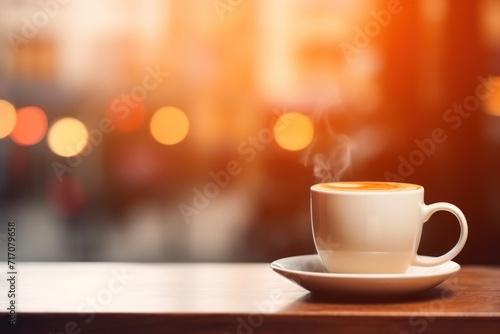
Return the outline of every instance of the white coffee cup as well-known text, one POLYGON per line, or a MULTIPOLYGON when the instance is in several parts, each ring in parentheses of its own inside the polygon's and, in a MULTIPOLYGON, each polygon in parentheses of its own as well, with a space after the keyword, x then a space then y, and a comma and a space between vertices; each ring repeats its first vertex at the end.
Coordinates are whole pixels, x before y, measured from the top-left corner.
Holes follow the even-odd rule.
POLYGON ((459 208, 451 204, 442 202, 429 205, 424 204, 424 188, 416 184, 388 182, 334 182, 317 184, 311 187, 311 214, 313 234, 317 251, 327 270, 334 273, 404 273, 412 266, 437 266, 453 259, 464 247, 469 232, 465 216, 459 208), (423 225, 433 213, 440 210, 449 211, 457 217, 461 230, 460 238, 452 250, 439 257, 423 257, 416 254, 420 242, 423 225))

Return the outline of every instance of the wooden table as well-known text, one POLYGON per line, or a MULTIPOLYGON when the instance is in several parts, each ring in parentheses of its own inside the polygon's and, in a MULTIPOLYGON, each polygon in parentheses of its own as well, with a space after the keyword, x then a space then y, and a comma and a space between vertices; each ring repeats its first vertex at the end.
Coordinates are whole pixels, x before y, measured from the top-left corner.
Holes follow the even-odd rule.
POLYGON ((0 333, 20 332, 27 333, 201 333, 314 333, 352 333, 363 332, 404 334, 411 333, 500 333, 500 267, 465 266, 457 274, 439 286, 411 298, 396 300, 364 300, 337 298, 324 300, 295 285, 271 270, 268 264, 173 264, 151 263, 146 264, 128 263, 22 263, 17 265, 17 284, 15 288, 16 326, 9 325, 6 310, 9 301, 4 270, 1 275, 0 291, 0 333))

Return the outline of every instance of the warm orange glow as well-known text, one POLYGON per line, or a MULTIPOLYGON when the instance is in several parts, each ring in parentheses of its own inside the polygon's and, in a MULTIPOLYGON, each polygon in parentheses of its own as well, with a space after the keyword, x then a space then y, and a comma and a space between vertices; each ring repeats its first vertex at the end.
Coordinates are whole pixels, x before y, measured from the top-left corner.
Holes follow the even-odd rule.
POLYGON ((274 127, 274 133, 275 139, 279 146, 287 150, 294 151, 303 149, 311 143, 314 133, 314 128, 310 118, 298 112, 291 112, 283 114, 279 117, 274 127))
POLYGON ((499 44, 500 32, 500 20, 498 20, 500 13, 500 2, 493 0, 486 0, 482 1, 479 7, 479 23, 481 26, 481 30, 483 39, 486 45, 491 48, 497 48, 499 44))
POLYGON ((443 21, 447 14, 449 10, 449 5, 448 1, 444 0, 422 0, 419 2, 421 15, 424 19, 431 23, 439 23, 443 21))
POLYGON ((108 111, 107 116, 112 122, 117 130, 123 132, 132 132, 138 129, 144 122, 146 114, 146 109, 144 104, 142 101, 138 101, 132 98, 130 94, 122 94, 112 102, 108 111))
MULTIPOLYGON (((495 116, 500 116, 500 91, 499 89, 495 89, 491 91, 491 95, 485 100, 484 105, 484 110, 488 113, 495 116)), ((493 87, 497 87, 500 83, 500 77, 494 77, 491 86, 493 87)))
POLYGON ((9 135, 13 130, 15 126, 16 122, 16 112, 14 106, 9 102, 4 100, 0 100, 0 139, 5 137, 9 135))
POLYGON ((173 145, 179 143, 187 136, 189 129, 189 121, 186 115, 182 111, 177 108, 168 106, 170 107, 163 107, 156 112, 151 119, 150 128, 152 136, 159 142, 166 145, 173 145))
POLYGON ((88 132, 83 123, 76 119, 72 118, 62 118, 54 123, 51 127, 48 134, 47 140, 49 148, 56 154, 60 156, 67 157, 74 156, 82 152, 88 141, 88 132))
POLYGON ((40 142, 46 134, 48 122, 45 112, 41 109, 37 107, 32 106, 19 109, 17 113, 17 121, 13 130, 10 135, 11 139, 19 145, 24 146, 34 145, 40 142))

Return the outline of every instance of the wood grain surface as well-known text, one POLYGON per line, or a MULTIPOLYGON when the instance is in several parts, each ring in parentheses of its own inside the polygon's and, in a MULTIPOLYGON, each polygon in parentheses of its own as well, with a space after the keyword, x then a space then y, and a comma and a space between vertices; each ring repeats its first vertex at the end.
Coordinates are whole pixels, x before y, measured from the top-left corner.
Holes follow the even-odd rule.
POLYGON ((173 264, 151 263, 147 264, 129 263, 22 263, 17 265, 18 271, 16 291, 16 326, 9 325, 7 317, 7 284, 0 285, 0 333, 183 333, 366 333, 500 333, 500 267, 465 266, 455 275, 437 287, 417 295, 395 298, 380 298, 370 299, 334 296, 327 297, 314 295, 274 273, 266 263, 252 264, 173 264))

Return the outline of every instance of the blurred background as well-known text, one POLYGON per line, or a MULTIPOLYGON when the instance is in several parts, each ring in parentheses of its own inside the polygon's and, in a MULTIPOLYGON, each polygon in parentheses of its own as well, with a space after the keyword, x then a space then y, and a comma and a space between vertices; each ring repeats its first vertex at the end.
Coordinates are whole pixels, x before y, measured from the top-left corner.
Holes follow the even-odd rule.
MULTIPOLYGON (((425 187, 426 202, 446 201, 458 205, 468 218, 470 231, 468 243, 456 261, 462 264, 500 264, 500 1, 402 0, 302 0, 170 0, 92 0, 0 0, 0 227, 0 241, 5 241, 8 220, 17 221, 17 259, 30 261, 270 261, 287 256, 314 253, 309 214, 309 187, 316 182, 339 180, 388 180, 418 183, 425 187)), ((451 214, 437 212, 425 226, 420 254, 439 255, 451 248, 458 238, 458 225, 451 214)))

